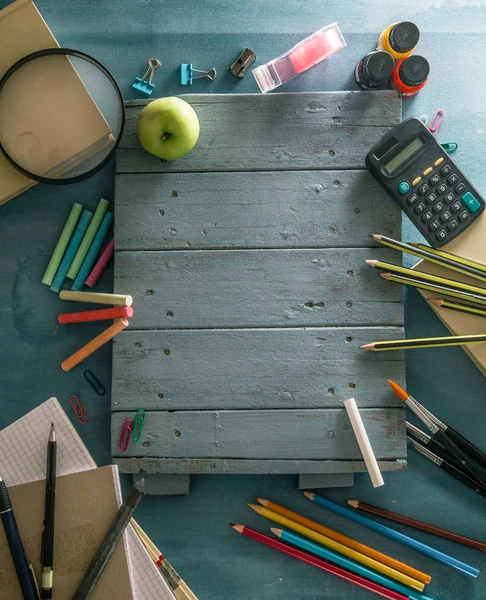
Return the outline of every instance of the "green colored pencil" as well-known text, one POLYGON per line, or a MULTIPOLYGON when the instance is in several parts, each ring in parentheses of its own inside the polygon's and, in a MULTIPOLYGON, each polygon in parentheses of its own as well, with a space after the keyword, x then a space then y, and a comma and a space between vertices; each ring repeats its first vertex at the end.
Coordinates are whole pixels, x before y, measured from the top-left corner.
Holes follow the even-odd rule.
POLYGON ((429 302, 435 305, 452 310, 456 311, 470 314, 486 318, 486 309, 485 309, 451 301, 444 299, 429 299, 429 302))
POLYGON ((375 351, 402 350, 426 348, 465 345, 469 344, 482 343, 486 343, 486 333, 484 334, 477 334, 461 336, 446 336, 438 337, 383 341, 375 342, 360 346, 361 349, 375 351))

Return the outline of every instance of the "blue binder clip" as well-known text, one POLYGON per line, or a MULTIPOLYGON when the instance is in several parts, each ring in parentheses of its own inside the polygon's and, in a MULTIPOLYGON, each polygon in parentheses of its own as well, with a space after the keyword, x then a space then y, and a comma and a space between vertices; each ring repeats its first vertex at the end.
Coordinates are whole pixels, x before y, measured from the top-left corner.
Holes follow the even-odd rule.
POLYGON ((191 63, 187 64, 183 63, 180 66, 180 85, 185 86, 192 85, 194 79, 201 78, 209 78, 211 81, 215 79, 217 75, 216 69, 212 68, 206 71, 195 69, 191 63), (193 76, 193 72, 200 73, 202 75, 193 76))
POLYGON ((150 58, 148 61, 149 66, 147 70, 141 78, 137 77, 132 85, 132 88, 144 95, 148 97, 151 96, 155 87, 152 82, 154 76, 155 70, 161 66, 161 62, 154 58, 150 58), (146 79, 148 76, 148 82, 146 79))

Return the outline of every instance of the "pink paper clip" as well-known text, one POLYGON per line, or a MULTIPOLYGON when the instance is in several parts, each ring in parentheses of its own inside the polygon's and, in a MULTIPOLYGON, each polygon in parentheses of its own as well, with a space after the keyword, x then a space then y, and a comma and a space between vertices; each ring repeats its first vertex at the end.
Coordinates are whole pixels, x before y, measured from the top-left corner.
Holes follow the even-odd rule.
POLYGON ((127 450, 129 443, 133 426, 133 419, 125 419, 124 424, 123 422, 122 429, 119 444, 119 449, 123 452, 127 450))
POLYGON ((432 119, 429 127, 429 131, 434 135, 436 135, 439 129, 443 119, 445 115, 445 111, 442 109, 438 109, 432 119))
POLYGON ((79 423, 82 425, 86 424, 88 422, 88 418, 87 414, 84 409, 84 408, 76 395, 72 395, 69 400, 71 406, 79 423))

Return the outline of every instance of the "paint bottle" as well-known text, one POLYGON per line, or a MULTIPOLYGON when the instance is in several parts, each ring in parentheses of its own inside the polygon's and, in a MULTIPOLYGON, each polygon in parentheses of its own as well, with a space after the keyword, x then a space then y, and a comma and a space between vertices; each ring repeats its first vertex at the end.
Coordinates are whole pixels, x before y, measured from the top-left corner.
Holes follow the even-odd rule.
POLYGON ((363 89, 367 90, 381 87, 388 81, 392 74, 394 67, 394 61, 391 55, 387 51, 378 50, 367 54, 357 64, 355 70, 355 75, 356 83, 363 89))
POLYGON ((392 76, 392 81, 394 85, 403 97, 408 97, 413 96, 419 92, 426 84, 430 68, 428 62, 424 57, 417 55, 413 55, 396 63, 392 76))
POLYGON ((402 22, 394 23, 385 29, 380 36, 378 42, 378 49, 382 49, 389 53, 395 60, 399 60, 408 57, 414 50, 419 40, 420 35, 418 27, 413 22, 402 22))

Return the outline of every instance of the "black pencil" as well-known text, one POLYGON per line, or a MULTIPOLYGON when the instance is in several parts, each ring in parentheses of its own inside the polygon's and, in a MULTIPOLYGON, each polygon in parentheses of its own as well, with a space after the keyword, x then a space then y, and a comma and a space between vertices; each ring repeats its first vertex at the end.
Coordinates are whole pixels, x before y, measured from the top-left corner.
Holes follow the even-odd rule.
POLYGON ((47 450, 46 473, 45 507, 44 528, 42 539, 41 554, 42 575, 41 590, 41 600, 51 600, 53 592, 53 575, 54 541, 55 505, 56 481, 57 446, 54 425, 52 424, 48 441, 47 450))

